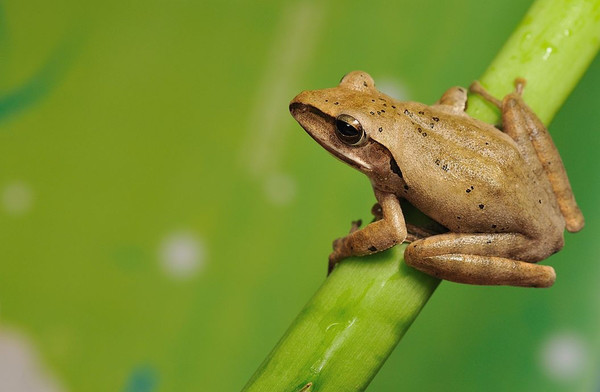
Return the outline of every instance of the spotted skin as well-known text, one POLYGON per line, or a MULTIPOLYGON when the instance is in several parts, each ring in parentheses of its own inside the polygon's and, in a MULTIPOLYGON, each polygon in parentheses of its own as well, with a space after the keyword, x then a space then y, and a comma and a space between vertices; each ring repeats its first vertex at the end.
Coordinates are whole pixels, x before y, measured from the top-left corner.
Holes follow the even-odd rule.
POLYGON ((583 217, 564 208, 565 200, 571 211, 579 211, 572 195, 565 191, 568 180, 565 172, 549 170, 544 162, 561 162, 558 152, 547 147, 550 136, 534 114, 520 98, 521 86, 501 104, 505 132, 465 114, 467 91, 461 87, 450 88, 435 105, 397 101, 377 90, 371 77, 364 72, 356 71, 345 76, 337 87, 323 90, 305 91, 293 99, 290 105, 291 113, 312 138, 332 154, 369 177, 382 212, 380 219, 335 241, 334 250, 330 256, 330 269, 346 257, 367 255, 384 250, 407 239, 407 231, 399 200, 404 199, 447 229, 448 233, 418 238, 407 247, 405 258, 407 264, 435 276, 452 281, 472 284, 547 287, 553 284, 556 275, 551 267, 534 264, 561 249, 564 243, 563 234, 565 228, 575 231, 583 227, 583 217), (357 144, 341 140, 336 129, 336 120, 340 115, 354 120, 357 144), (542 134, 539 144, 535 139, 527 146, 522 135, 542 134))

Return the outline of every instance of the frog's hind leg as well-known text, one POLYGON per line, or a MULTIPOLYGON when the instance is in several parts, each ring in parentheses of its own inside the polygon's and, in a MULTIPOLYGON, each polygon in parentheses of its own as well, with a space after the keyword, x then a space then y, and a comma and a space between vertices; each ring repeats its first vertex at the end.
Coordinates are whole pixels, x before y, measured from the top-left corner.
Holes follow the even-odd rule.
POLYGON ((455 112, 465 112, 467 105, 467 91, 464 87, 456 86, 448 89, 436 103, 435 105, 439 105, 448 107, 452 108, 455 112))
POLYGON ((576 232, 582 229, 584 225, 584 219, 575 199, 561 158, 546 128, 534 112, 526 105, 521 96, 525 83, 525 79, 517 78, 515 82, 515 91, 509 94, 501 101, 491 96, 477 81, 471 85, 471 90, 497 106, 502 110, 503 131, 513 138, 519 147, 521 154, 534 172, 542 171, 546 174, 557 200, 561 213, 565 219, 566 229, 571 232, 576 232))
POLYGON ((474 81, 469 88, 470 91, 474 93, 479 95, 487 101, 493 104, 499 108, 501 111, 502 109, 502 101, 489 94, 478 81, 474 81))
POLYGON ((530 250, 535 248, 536 241, 516 233, 445 233, 416 241, 407 246, 404 256, 407 264, 417 269, 436 277, 460 283, 484 285, 505 285, 527 287, 549 287, 554 283, 556 275, 552 267, 514 260, 518 258, 530 259, 535 262, 539 257, 534 257, 530 250))

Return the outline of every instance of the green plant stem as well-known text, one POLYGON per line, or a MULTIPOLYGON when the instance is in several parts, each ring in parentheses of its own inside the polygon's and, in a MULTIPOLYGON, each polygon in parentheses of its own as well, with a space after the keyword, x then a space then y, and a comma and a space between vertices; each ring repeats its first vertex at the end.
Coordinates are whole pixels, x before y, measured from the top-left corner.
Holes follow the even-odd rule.
MULTIPOLYGON (((515 77, 523 77, 528 81, 522 97, 545 124, 549 124, 556 113, 580 79, 595 56, 600 45, 600 0, 538 0, 532 6, 480 79, 481 84, 492 94, 501 98, 512 90, 515 77)), ((467 111, 471 116, 490 123, 500 123, 499 111, 477 95, 469 98, 469 107, 467 111)))
POLYGON ((398 262, 402 257, 405 245, 401 245, 383 253, 372 256, 367 260, 360 258, 349 259, 338 266, 305 307, 280 342, 247 385, 247 391, 298 391, 311 381, 316 391, 344 391, 364 388, 387 357, 432 293, 440 281, 398 262))
MULTIPOLYGON (((361 391, 365 389, 419 313, 440 282, 405 265, 403 259, 405 244, 377 255, 346 260, 338 266, 300 313, 277 345, 264 361, 245 387, 244 391, 361 391)), ((547 125, 582 75, 597 52, 600 41, 600 0, 537 0, 480 80, 493 95, 501 97, 511 90, 515 77, 524 77, 529 81, 524 98, 547 125)), ((499 123, 498 110, 475 96, 469 99, 469 115, 493 123, 499 123)))

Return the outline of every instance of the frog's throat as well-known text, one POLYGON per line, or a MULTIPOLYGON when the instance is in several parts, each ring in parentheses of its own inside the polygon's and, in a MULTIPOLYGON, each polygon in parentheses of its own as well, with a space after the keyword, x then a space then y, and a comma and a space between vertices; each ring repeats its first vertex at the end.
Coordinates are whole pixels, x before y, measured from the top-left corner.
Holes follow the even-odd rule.
POLYGON ((372 170, 372 166, 363 158, 359 152, 360 147, 349 146, 342 143, 335 135, 335 117, 326 113, 311 105, 293 101, 290 105, 290 111, 292 115, 309 135, 320 145, 335 157, 356 169, 367 174, 372 170))

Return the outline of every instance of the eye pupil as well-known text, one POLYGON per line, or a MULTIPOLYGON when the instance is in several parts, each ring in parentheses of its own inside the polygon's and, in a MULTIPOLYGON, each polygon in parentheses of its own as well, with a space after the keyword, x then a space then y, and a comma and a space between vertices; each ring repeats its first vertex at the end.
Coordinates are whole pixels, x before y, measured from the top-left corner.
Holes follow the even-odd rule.
POLYGON ((335 125, 336 129, 336 133, 339 139, 343 142, 350 145, 357 145, 364 141, 366 136, 364 131, 360 123, 353 117, 349 115, 343 114, 336 118, 335 125))
POLYGON ((349 138, 356 137, 359 133, 359 131, 351 125, 350 124, 338 119, 337 121, 336 119, 336 126, 338 130, 338 132, 344 136, 349 138))

